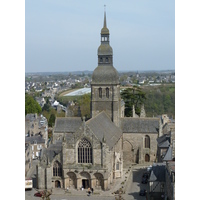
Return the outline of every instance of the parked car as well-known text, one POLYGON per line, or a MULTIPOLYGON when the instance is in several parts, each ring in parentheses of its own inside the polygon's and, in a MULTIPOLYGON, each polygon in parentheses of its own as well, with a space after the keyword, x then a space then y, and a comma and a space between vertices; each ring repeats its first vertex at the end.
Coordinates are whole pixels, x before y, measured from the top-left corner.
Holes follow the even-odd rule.
POLYGON ((38 192, 34 194, 34 196, 39 197, 41 197, 43 195, 39 192, 38 192))
POLYGON ((143 184, 147 184, 148 181, 147 178, 142 178, 142 182, 143 184))
POLYGON ((145 196, 147 192, 145 189, 141 189, 143 190, 140 190, 139 195, 141 196, 145 196))

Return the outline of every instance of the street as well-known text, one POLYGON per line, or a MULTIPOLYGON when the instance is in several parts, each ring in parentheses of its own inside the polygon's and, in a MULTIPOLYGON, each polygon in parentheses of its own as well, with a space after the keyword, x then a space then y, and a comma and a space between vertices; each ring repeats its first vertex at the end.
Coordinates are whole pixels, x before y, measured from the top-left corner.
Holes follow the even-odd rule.
POLYGON ((141 196, 139 195, 139 191, 142 189, 146 189, 148 193, 149 189, 148 191, 148 184, 142 184, 141 182, 143 173, 146 171, 146 167, 145 169, 141 168, 137 168, 133 169, 132 177, 129 177, 126 192, 123 196, 124 199, 127 200, 133 200, 137 199, 138 200, 143 200, 147 198, 145 196, 141 196))

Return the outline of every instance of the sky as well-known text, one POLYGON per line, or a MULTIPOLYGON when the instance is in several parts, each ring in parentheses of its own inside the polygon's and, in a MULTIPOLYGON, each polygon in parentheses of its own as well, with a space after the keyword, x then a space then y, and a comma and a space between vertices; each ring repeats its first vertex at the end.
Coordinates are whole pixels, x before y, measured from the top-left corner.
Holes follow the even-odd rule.
POLYGON ((99 0, 97 1, 91 0, 27 0, 25 2, 25 72, 56 72, 94 70, 97 66, 97 50, 100 44, 100 31, 103 26, 104 10, 104 5, 106 5, 106 10, 107 26, 110 32, 110 44, 113 49, 113 65, 118 71, 155 70, 175 70, 175 4, 174 0, 127 0, 123 1, 119 0, 99 0))

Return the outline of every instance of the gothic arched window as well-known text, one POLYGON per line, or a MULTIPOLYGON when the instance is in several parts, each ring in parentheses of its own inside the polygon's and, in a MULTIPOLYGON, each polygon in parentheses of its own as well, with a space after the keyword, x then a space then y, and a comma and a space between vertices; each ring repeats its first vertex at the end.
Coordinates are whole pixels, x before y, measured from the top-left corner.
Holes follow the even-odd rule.
POLYGON ((109 98, 109 88, 106 88, 106 97, 109 98))
POLYGON ((85 138, 81 140, 78 145, 78 163, 92 163, 92 147, 90 143, 87 139, 85 139, 85 138))
POLYGON ((102 88, 99 88, 99 98, 102 98, 102 88))
POLYGON ((62 176, 62 169, 61 164, 57 161, 55 161, 53 167, 53 176, 62 176))
POLYGON ((150 148, 150 138, 147 134, 145 137, 145 148, 150 148))

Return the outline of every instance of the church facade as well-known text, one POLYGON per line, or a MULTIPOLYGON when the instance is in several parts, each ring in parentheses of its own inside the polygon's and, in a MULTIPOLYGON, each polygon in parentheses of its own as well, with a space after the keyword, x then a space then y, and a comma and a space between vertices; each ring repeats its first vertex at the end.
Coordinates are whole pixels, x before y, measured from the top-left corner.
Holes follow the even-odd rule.
POLYGON ((101 43, 98 49, 98 65, 94 71, 92 76, 91 89, 91 118, 86 122, 84 117, 62 117, 56 118, 55 127, 54 127, 52 144, 47 148, 43 149, 39 163, 37 167, 37 185, 39 189, 50 189, 59 187, 64 189, 69 188, 73 188, 80 189, 81 187, 86 188, 90 187, 95 189, 108 190, 115 179, 121 177, 123 172, 123 167, 132 163, 137 163, 152 162, 156 160, 157 146, 156 140, 159 133, 159 118, 146 118, 144 108, 141 116, 124 117, 124 103, 120 96, 120 86, 118 73, 113 64, 113 51, 110 45, 110 37, 109 30, 106 23, 106 14, 104 11, 104 22, 101 31, 101 43))

